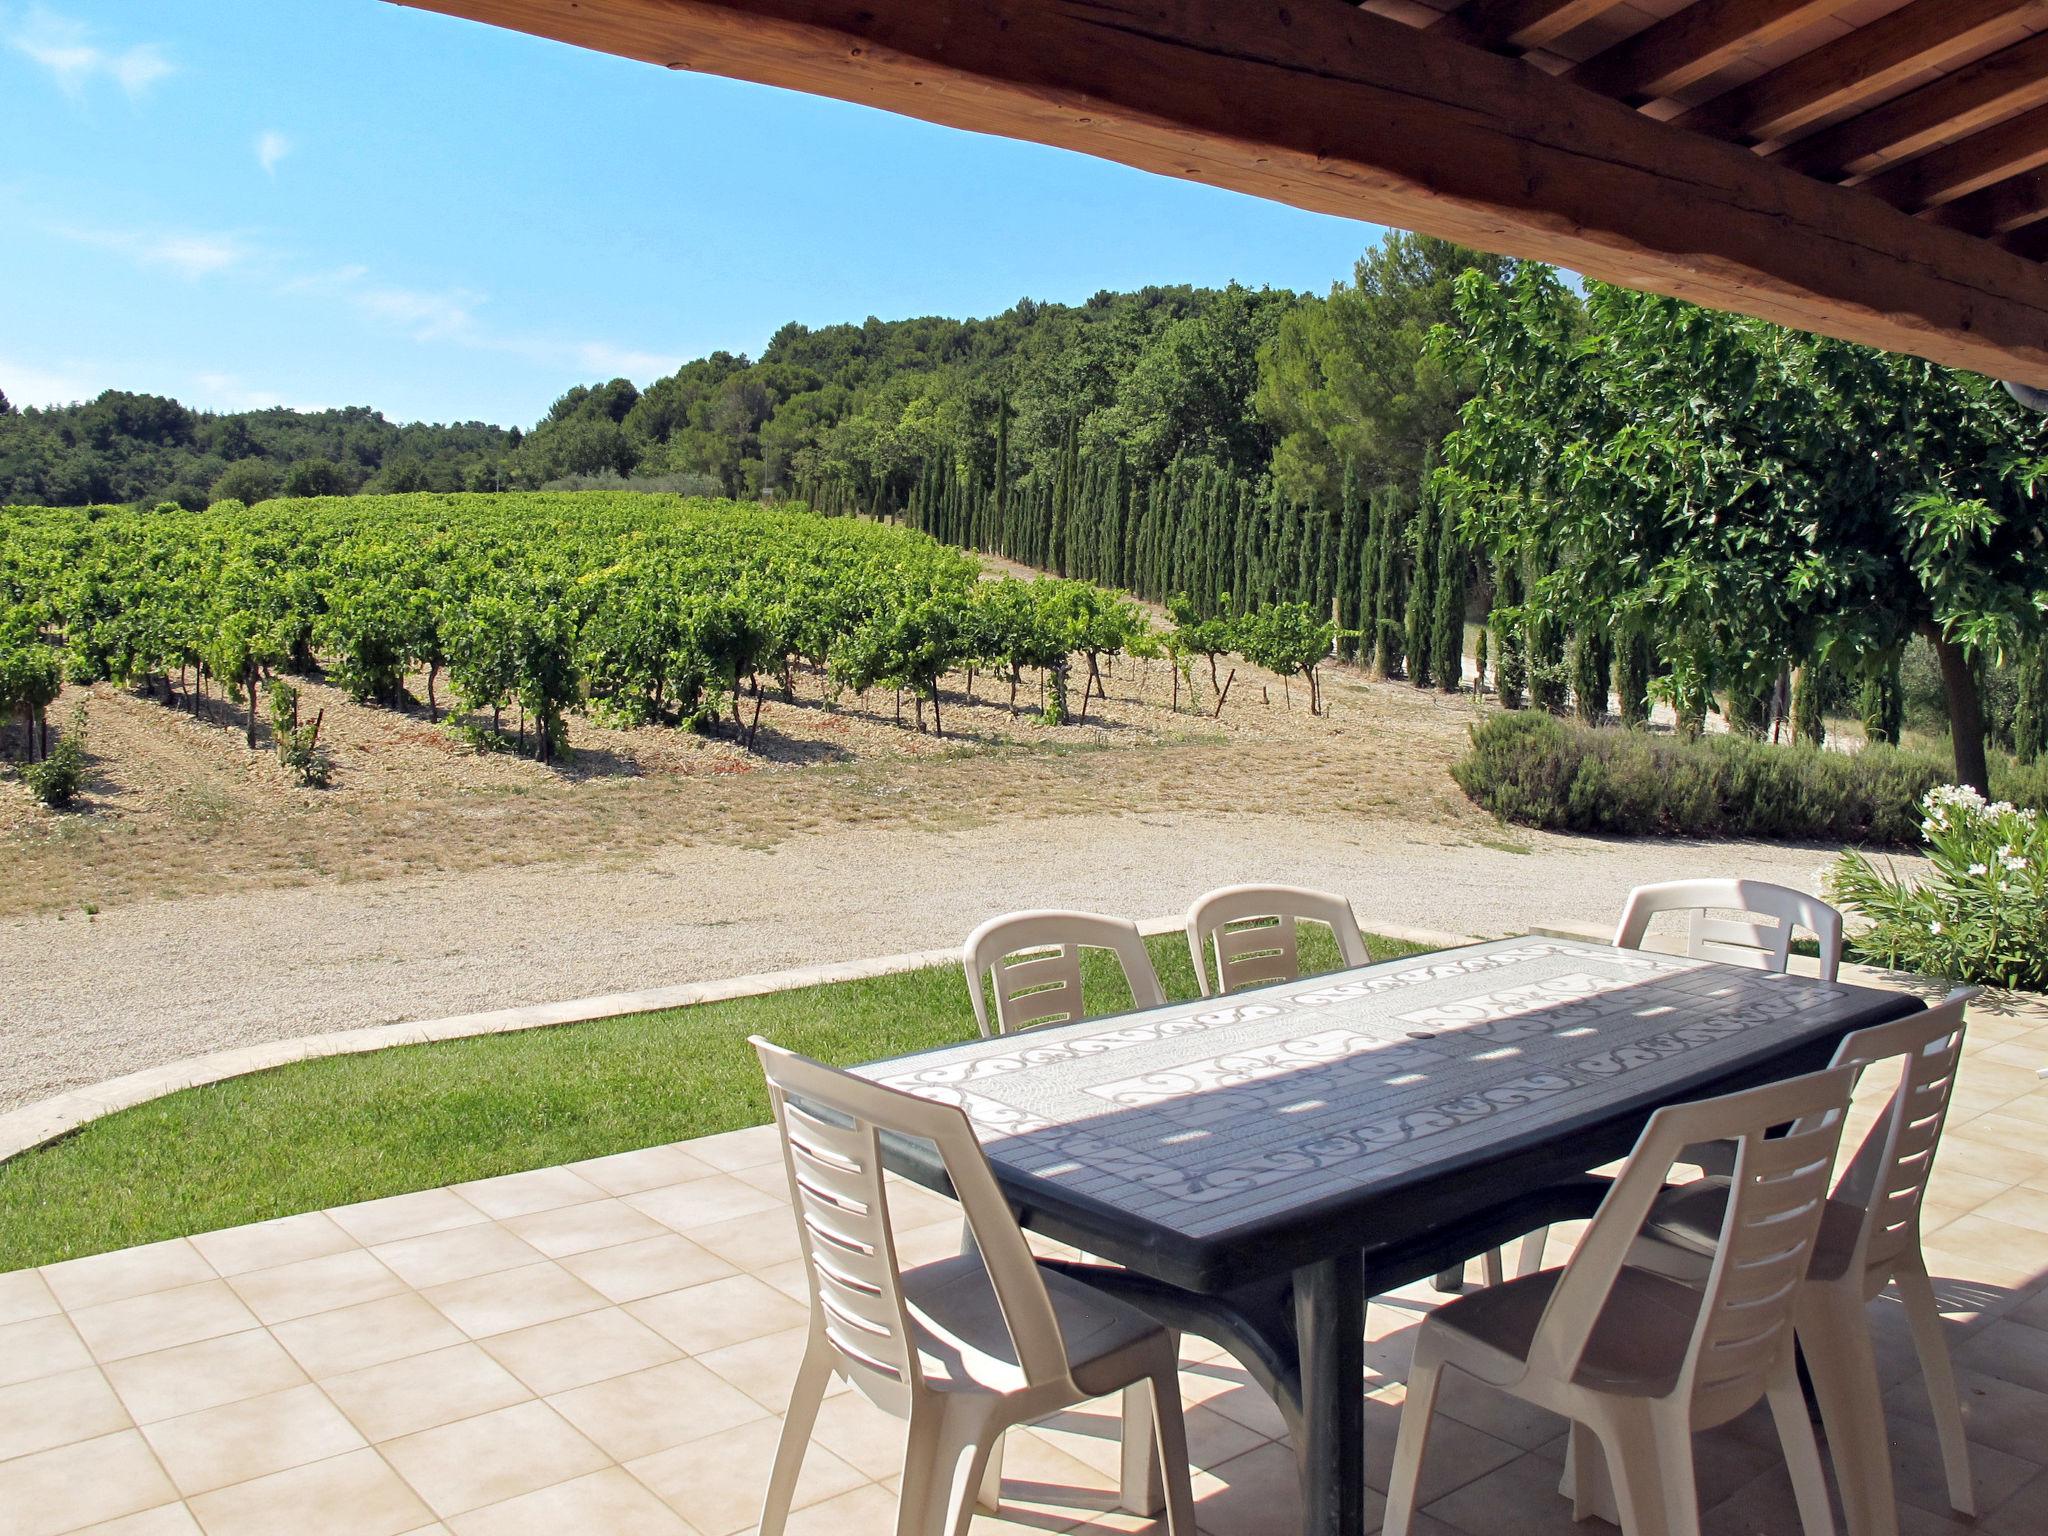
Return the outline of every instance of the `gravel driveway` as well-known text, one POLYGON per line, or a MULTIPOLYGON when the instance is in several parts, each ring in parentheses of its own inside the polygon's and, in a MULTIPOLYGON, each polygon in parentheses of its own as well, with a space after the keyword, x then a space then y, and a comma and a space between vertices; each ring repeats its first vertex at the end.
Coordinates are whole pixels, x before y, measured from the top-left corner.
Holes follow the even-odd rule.
POLYGON ((1250 879, 1321 885, 1347 893, 1368 930, 1375 921, 1482 935, 1510 933, 1547 919, 1611 919, 1629 886, 1650 880, 1733 871, 1811 889, 1831 853, 1820 847, 1591 839, 1504 831, 1499 840, 1531 851, 1476 845, 1442 829, 1294 815, 1158 815, 1016 821, 955 833, 844 830, 792 838, 767 851, 677 847, 618 869, 591 864, 529 866, 438 878, 367 882, 128 904, 97 915, 31 918, 0 927, 0 1109, 202 1051, 322 1031, 572 998, 950 944, 988 914, 1026 906, 1077 906, 1147 916, 1175 912, 1209 886, 1250 879))

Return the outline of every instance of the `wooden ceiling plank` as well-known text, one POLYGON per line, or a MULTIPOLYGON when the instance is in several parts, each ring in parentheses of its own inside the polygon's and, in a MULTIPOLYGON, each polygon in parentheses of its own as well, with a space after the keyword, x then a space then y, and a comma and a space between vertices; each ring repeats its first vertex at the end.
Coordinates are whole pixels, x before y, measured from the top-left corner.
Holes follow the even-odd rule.
POLYGON ((1544 47, 1584 23, 1621 4, 1624 0, 1466 0, 1431 24, 1428 30, 1481 48, 1530 50, 1544 47))
POLYGON ((1915 213, 1950 202, 1990 184, 2048 162, 2048 104, 2033 109, 1887 169, 1859 183, 1856 190, 1868 192, 1905 211, 1915 213))
POLYGON ((1791 142, 1772 158, 1807 174, 1833 178, 1870 171, 1881 158, 1894 159, 1932 147, 2048 99, 2048 33, 2041 33, 1975 62, 1949 75, 1858 115, 1791 142))
POLYGON ((658 64, 836 98, 955 127, 1051 145, 1320 212, 1408 228, 1605 279, 2002 377, 2048 385, 2048 290, 2036 265, 1984 242, 1904 215, 1873 198, 1775 166, 1739 147, 1679 132, 1621 104, 1573 87, 1535 67, 1345 6, 1263 0, 943 0, 882 7, 864 0, 416 0, 424 8, 658 64))
POLYGON ((1842 8, 1847 0, 1693 0, 1692 4, 1567 71, 1566 79, 1607 96, 1636 101, 1669 95, 1708 77, 1734 57, 1792 34, 1842 8))
POLYGON ((1937 66, 2007 34, 2017 36, 2029 24, 2048 18, 2048 0, 1914 0, 1909 4, 1673 118, 1677 127, 1729 138, 1767 140, 1796 130, 1855 100, 1877 96, 1925 68, 1937 66))
POLYGON ((2048 169, 2037 168, 1982 188, 1936 210, 1929 217, 1935 222, 1979 236, 2007 235, 2048 215, 2048 169))
POLYGON ((2027 260, 2038 262, 2048 257, 2048 218, 2024 226, 1994 242, 2009 252, 2027 260))

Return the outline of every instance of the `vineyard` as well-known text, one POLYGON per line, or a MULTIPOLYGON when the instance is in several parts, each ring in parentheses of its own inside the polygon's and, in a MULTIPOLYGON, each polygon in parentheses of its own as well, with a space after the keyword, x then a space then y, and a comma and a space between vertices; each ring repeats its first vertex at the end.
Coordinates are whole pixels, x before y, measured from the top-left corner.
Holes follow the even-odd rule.
POLYGON ((250 749, 267 740, 299 783, 321 785, 333 769, 292 678, 321 677, 360 703, 425 711, 476 748, 560 759, 572 713, 611 725, 675 727, 755 746, 770 701, 794 702, 802 679, 825 698, 892 696, 895 721, 943 736, 943 679, 993 678, 1009 714, 1085 724, 1118 657, 1172 662, 1176 706, 1218 712, 1230 685, 1218 659, 1239 654, 1283 678, 1305 675, 1312 714, 1320 701, 1315 667, 1330 652, 1336 628, 1301 604, 1273 604, 1228 621, 1181 616, 1162 632, 1132 600, 1083 580, 984 580, 979 561, 918 532, 856 519, 735 503, 616 493, 533 493, 296 500, 185 510, 8 509, 0 526, 0 703, 21 722, 20 754, 37 765, 51 753, 49 712, 63 684, 121 683, 173 709, 231 704, 250 749))

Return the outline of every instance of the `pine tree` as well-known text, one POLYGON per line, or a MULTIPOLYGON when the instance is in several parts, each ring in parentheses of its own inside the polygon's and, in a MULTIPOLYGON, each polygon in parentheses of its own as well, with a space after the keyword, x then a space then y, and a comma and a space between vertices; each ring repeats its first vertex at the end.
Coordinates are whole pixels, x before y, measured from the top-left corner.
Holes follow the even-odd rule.
POLYGON ((1437 512, 1433 498, 1424 494, 1412 524, 1409 545, 1413 571, 1406 610, 1406 655, 1409 680, 1418 688, 1427 688, 1432 680, 1433 627, 1437 570, 1437 512))
POLYGON ((1447 508, 1439 512, 1439 533, 1435 569, 1435 586, 1432 625, 1433 646, 1432 669, 1440 691, 1456 694, 1462 686, 1464 622, 1468 593, 1468 556, 1458 536, 1456 521, 1447 508))

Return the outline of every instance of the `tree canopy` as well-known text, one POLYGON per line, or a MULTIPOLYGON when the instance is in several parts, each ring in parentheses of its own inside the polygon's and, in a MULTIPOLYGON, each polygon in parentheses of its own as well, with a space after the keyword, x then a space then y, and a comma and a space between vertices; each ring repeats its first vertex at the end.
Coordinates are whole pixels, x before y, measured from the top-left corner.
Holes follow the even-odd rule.
POLYGON ((1459 279, 1456 324, 1437 330, 1433 350, 1448 369, 1469 370, 1480 385, 1446 444, 1442 488, 1462 511, 1467 532, 1533 574, 1523 606, 1563 628, 1621 633, 1647 626, 1660 635, 1663 685, 1681 703, 1717 687, 1753 697, 1790 665, 1820 658, 1868 670, 1894 660, 1909 637, 1927 638, 1942 662, 1959 778, 1982 787, 1986 770, 1974 664, 2038 638, 2048 606, 2048 508, 2036 493, 2042 425, 1990 380, 1668 299, 1590 283, 1582 297, 1546 268, 1523 266, 1502 282, 1476 272, 1459 279))

